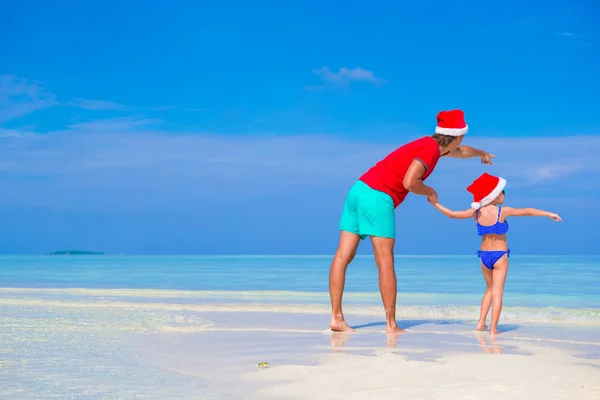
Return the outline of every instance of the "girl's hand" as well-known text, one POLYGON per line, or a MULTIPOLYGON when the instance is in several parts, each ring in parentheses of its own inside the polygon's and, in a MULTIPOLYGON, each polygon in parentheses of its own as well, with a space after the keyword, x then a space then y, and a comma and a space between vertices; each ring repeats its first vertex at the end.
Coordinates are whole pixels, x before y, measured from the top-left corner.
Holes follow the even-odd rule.
POLYGON ((439 201, 438 200, 437 194, 433 194, 435 195, 429 196, 427 198, 428 202, 434 206, 436 206, 436 203, 437 205, 439 201))
POLYGON ((429 188, 430 190, 430 192, 428 196, 427 197, 428 202, 434 205, 439 202, 438 197, 436 192, 433 188, 429 188))
POLYGON ((562 220, 560 216, 557 214, 551 213, 547 216, 553 220, 557 222, 561 222, 562 220))

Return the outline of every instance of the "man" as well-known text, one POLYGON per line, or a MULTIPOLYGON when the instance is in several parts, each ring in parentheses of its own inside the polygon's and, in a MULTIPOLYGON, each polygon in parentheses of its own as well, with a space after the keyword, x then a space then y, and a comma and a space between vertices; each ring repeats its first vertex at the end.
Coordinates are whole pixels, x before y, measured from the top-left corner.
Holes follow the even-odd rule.
POLYGON ((359 178, 349 192, 346 198, 340 224, 340 238, 338 248, 331 265, 329 278, 332 309, 330 328, 334 331, 352 331, 345 321, 342 309, 342 298, 345 281, 346 269, 354 257, 360 241, 369 235, 374 251, 375 259, 379 272, 379 284, 386 317, 386 333, 404 332, 396 324, 396 278, 394 266, 395 220, 395 208, 402 203, 409 192, 425 196, 433 203, 437 202, 437 195, 434 189, 424 184, 425 179, 433 172, 440 157, 467 158, 480 157, 482 163, 491 165, 495 156, 484 151, 460 145, 468 129, 462 110, 441 111, 437 117, 437 125, 434 136, 421 138, 400 147, 391 153, 359 178))

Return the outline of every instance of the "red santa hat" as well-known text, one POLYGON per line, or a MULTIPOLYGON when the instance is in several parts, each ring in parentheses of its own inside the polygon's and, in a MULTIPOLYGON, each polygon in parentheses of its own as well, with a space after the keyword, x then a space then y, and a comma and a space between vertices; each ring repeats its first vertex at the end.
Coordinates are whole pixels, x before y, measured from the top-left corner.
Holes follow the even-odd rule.
POLYGON ((452 110, 448 111, 442 111, 438 113, 437 118, 437 125, 435 131, 436 134, 440 134, 450 136, 461 136, 465 135, 468 131, 468 126, 465 121, 464 114, 463 110, 452 110))
POLYGON ((502 178, 493 176, 487 173, 483 173, 480 177, 475 180, 467 189, 471 194, 472 192, 475 201, 471 204, 471 208, 478 209, 489 204, 499 196, 506 186, 506 180, 502 178))

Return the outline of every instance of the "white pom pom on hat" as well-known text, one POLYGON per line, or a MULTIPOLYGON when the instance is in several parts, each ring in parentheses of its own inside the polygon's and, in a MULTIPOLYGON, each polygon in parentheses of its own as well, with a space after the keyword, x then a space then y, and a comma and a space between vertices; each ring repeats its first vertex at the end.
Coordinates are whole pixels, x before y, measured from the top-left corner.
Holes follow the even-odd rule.
POLYGON ((489 204, 499 196, 506 186, 506 180, 502 178, 493 176, 487 173, 484 173, 479 177, 466 189, 473 194, 474 201, 471 205, 471 208, 478 209, 489 204))

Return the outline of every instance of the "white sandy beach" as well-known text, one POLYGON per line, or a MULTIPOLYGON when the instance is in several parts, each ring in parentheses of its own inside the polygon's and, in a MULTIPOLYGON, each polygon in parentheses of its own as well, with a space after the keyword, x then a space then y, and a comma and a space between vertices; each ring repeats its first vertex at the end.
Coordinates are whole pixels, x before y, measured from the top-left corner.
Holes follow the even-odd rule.
POLYGON ((475 333, 473 319, 427 315, 421 318, 400 314, 400 323, 408 332, 396 337, 386 336, 378 308, 357 308, 356 314, 348 312, 349 322, 358 327, 356 334, 334 334, 325 329, 328 320, 325 305, 299 306, 296 313, 293 304, 261 305, 170 303, 167 298, 174 294, 146 293, 124 296, 117 291, 69 291, 0 289, 1 336, 0 381, 0 398, 15 399, 49 398, 188 399, 399 399, 600 399, 600 326, 595 319, 583 321, 532 321, 515 311, 501 327, 502 332, 494 343, 488 333, 475 333), (266 361, 271 366, 261 370, 256 364, 266 361))
POLYGON ((149 346, 165 368, 181 373, 205 377, 211 382, 210 393, 221 398, 326 399, 398 399, 402 398, 425 399, 600 399, 600 342, 594 340, 595 330, 550 326, 528 326, 502 333, 494 343, 487 333, 476 333, 472 331, 474 325, 457 321, 403 321, 409 330, 401 336, 386 336, 381 325, 367 326, 352 334, 323 332, 312 326, 323 320, 312 316, 253 314, 220 316, 222 321, 200 333, 172 333, 158 335, 150 340, 149 346), (258 369, 256 363, 268 361, 272 366, 265 370, 258 369), (295 319, 299 327, 295 330, 289 326, 295 319), (542 331, 543 336, 534 333, 542 331))

